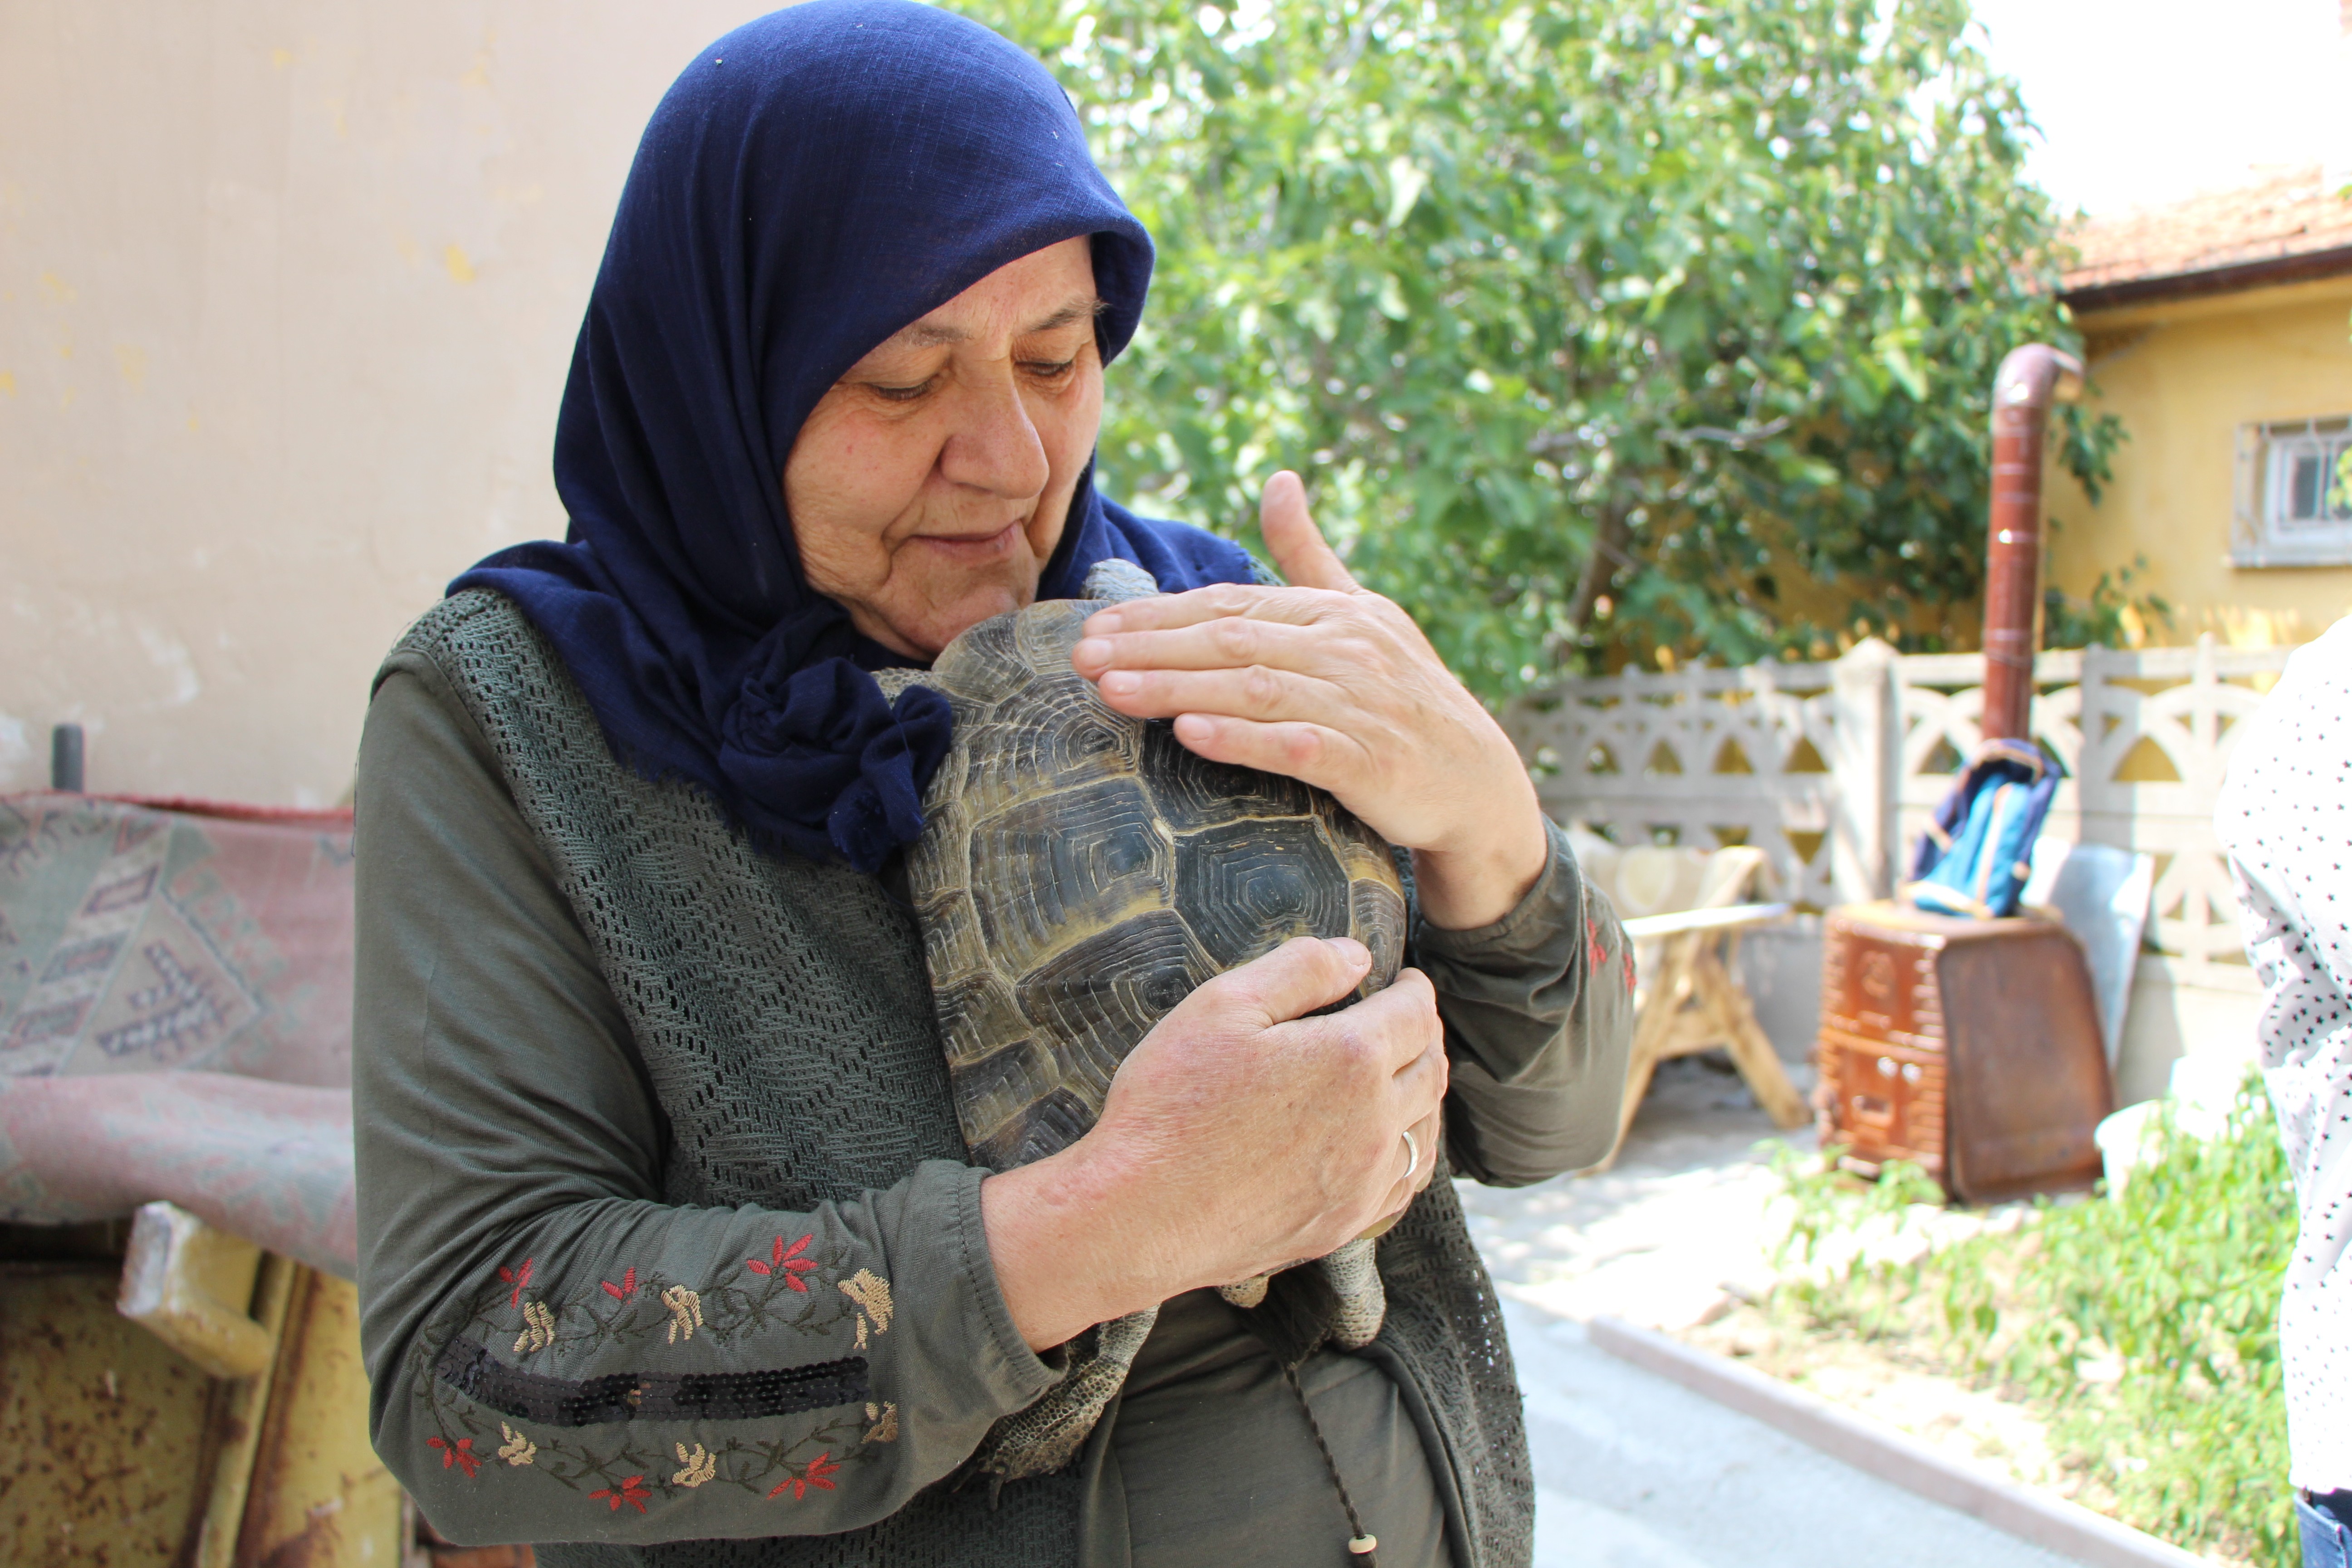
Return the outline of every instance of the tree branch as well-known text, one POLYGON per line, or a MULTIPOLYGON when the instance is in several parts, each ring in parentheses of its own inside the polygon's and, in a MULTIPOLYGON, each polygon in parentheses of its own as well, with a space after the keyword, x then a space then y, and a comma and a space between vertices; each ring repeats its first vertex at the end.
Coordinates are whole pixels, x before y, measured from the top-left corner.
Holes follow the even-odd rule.
POLYGON ((1591 621, 1596 603, 1609 589, 1620 566, 1631 568, 1637 565, 1626 548, 1631 541, 1626 504, 1613 501, 1603 508, 1597 521, 1592 546, 1581 570, 1566 614, 1572 634, 1580 637, 1591 621))
POLYGON ((1698 442, 1717 442, 1739 451, 1782 433, 1790 426, 1791 419, 1784 415, 1760 426, 1740 430, 1702 426, 1676 431, 1662 431, 1658 438, 1664 443, 1684 445, 1698 442))

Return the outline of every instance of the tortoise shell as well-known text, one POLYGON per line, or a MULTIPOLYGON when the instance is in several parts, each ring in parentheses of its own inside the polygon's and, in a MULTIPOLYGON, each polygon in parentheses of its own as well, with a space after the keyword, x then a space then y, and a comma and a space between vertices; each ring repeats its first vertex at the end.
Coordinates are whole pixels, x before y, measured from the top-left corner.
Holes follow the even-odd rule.
POLYGON ((969 627, 915 680, 940 689, 954 709, 954 746, 925 794, 926 828, 907 860, 962 1132, 976 1161, 1002 1172, 1071 1144, 1095 1123, 1117 1067, 1158 1021, 1202 983, 1300 935, 1354 936, 1373 956, 1359 998, 1391 983, 1401 965, 1408 911, 1390 846, 1325 792, 1285 777, 1202 760, 1176 742, 1171 721, 1138 720, 1112 710, 1070 663, 1080 627, 1098 601, 1045 601, 969 627))

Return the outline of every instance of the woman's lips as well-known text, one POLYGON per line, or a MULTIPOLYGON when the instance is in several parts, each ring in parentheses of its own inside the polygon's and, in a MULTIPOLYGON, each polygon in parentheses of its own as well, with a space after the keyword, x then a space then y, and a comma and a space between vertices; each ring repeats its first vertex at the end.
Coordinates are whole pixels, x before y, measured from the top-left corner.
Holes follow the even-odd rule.
POLYGON ((1014 521, 995 532, 984 535, 915 535, 908 542, 936 551, 950 560, 964 565, 982 565, 1011 558, 1022 541, 1021 522, 1014 521))

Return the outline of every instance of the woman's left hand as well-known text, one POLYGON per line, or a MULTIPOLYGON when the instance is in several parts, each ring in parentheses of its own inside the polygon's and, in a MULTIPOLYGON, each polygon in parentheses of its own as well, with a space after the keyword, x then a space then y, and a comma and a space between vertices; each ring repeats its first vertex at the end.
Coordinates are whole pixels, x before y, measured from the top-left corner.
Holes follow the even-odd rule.
POLYGON ((1269 479, 1262 499, 1263 534, 1289 586, 1218 585, 1110 606, 1088 618, 1072 660, 1114 709, 1137 717, 1172 719, 1178 741, 1206 759, 1286 774, 1325 789, 1382 836, 1414 851, 1417 892, 1425 918, 1441 928, 1464 929, 1488 924, 1512 910, 1544 869, 1549 848, 1533 786, 1516 750, 1478 700, 1446 669, 1426 638, 1400 607, 1354 582, 1311 521, 1299 476, 1286 470, 1269 479))

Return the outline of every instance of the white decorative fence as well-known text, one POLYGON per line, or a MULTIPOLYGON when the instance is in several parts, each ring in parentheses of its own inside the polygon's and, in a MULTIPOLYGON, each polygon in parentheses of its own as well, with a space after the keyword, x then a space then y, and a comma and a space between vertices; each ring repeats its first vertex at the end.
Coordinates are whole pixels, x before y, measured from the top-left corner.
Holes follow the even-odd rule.
POLYGON ((1533 773, 1547 812, 1561 821, 1580 820, 1623 844, 1673 842, 1705 847, 1741 842, 1765 848, 1780 876, 1781 894, 1815 907, 1873 895, 1881 879, 1878 861, 1855 858, 1877 848, 1864 820, 1885 816, 1884 803, 1872 799, 1840 746, 1868 728, 1870 701, 1842 713, 1836 664, 1767 664, 1746 668, 1570 679, 1524 695, 1505 710, 1504 722, 1533 773))
MULTIPOLYGON (((1899 656, 1873 639, 1835 661, 1566 679, 1517 699, 1503 716, 1554 817, 1584 821, 1621 842, 1748 843, 1766 849, 1780 877, 1781 895, 1813 908, 1886 895, 1906 871, 1911 845, 1979 737, 1983 660, 1977 655, 1899 656)), ((2049 653, 2037 659, 2032 728, 2068 768, 2047 831, 2063 839, 2114 845, 2154 856, 2158 879, 2140 984, 2250 994, 2226 867, 2210 825, 2238 721, 2252 712, 2293 649, 2223 649, 2208 636, 2192 647, 2049 653)), ((2199 1029, 2175 1009, 2176 1033, 2199 1029)), ((2175 1040, 2173 1055, 2199 1042, 2175 1040)))

